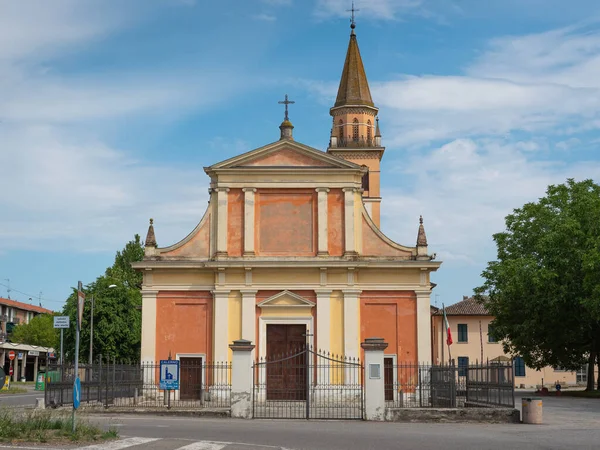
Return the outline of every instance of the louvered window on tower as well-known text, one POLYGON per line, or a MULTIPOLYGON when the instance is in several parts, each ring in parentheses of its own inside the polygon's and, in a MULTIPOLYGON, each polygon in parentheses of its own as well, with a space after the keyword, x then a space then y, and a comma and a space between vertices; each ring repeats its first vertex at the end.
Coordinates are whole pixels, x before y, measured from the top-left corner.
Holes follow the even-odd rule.
POLYGON ((365 191, 369 191, 369 174, 368 172, 364 174, 362 178, 362 189, 365 191))
POLYGON ((367 140, 369 145, 370 145, 372 138, 372 125, 370 120, 368 120, 367 123, 367 140))
POLYGON ((353 140, 354 142, 358 142, 359 140, 359 130, 358 119, 355 118, 353 122, 353 140))

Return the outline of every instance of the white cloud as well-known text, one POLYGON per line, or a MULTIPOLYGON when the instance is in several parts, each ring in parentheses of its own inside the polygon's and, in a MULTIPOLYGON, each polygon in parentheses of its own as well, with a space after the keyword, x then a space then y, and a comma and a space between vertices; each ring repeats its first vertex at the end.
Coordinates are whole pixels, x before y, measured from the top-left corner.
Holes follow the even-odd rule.
POLYGON ((425 153, 421 152, 399 162, 394 172, 410 179, 410 187, 388 189, 384 188, 382 213, 383 229, 400 242, 414 245, 408 239, 416 238, 418 214, 423 214, 431 252, 437 252, 440 259, 457 263, 481 265, 494 256, 493 244, 490 239, 491 235, 504 229, 504 217, 517 207, 543 196, 549 184, 564 183, 567 177, 600 179, 600 162, 596 160, 568 163, 558 157, 543 161, 531 159, 528 151, 519 149, 520 142, 500 139, 458 139, 425 153))
POLYGON ((260 13, 262 14, 257 14, 252 16, 253 19, 261 21, 270 22, 275 22, 277 19, 277 17, 273 15, 264 13, 260 13))

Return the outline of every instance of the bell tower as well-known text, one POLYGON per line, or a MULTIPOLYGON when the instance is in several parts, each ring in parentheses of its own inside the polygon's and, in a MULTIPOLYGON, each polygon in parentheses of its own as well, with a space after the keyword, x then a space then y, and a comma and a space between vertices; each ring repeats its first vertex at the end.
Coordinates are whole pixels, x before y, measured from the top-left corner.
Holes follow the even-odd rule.
POLYGON ((360 165, 366 166, 368 170, 363 179, 363 201, 367 210, 375 224, 380 228, 380 163, 385 149, 381 145, 381 136, 379 127, 378 110, 373 103, 355 32, 354 9, 352 15, 350 39, 335 104, 330 110, 333 121, 330 142, 327 152, 331 154, 360 165))

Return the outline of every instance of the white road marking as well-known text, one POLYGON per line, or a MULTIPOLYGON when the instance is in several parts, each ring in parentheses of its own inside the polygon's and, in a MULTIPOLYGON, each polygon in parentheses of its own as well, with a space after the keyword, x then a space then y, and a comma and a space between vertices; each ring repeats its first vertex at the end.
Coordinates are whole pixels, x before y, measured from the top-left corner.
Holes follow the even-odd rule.
POLYGON ((179 448, 178 450, 220 450, 224 448, 227 444, 218 443, 206 441, 199 441, 179 448))
POLYGON ((118 450, 137 445, 139 445, 159 440, 159 438, 153 438, 133 437, 131 438, 115 441, 83 447, 80 447, 81 450, 118 450))

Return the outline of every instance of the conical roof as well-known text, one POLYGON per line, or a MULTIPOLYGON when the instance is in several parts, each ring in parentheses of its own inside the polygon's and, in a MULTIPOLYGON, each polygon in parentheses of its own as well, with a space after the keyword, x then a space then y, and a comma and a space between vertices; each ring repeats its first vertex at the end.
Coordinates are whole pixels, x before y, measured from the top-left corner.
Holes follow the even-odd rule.
POLYGON ((154 229, 153 224, 153 219, 151 218, 149 222, 150 222, 145 242, 145 247, 155 247, 157 246, 154 229))
POLYGON ((363 63, 361 57, 354 29, 351 35, 340 83, 334 108, 335 107, 354 105, 362 105, 374 107, 363 63))
POLYGON ((417 247, 427 247, 427 239, 423 223, 423 218, 421 215, 419 221, 420 222, 417 239, 417 247))

